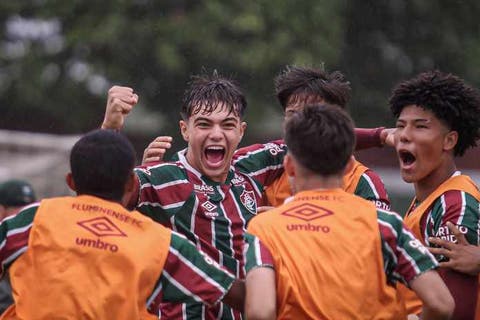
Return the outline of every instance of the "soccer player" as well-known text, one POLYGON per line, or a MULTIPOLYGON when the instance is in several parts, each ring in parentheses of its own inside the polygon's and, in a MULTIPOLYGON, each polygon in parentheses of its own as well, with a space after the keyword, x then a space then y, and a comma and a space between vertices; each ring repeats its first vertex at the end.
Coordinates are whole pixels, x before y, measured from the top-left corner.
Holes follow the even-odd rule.
MULTIPOLYGON (((17 214, 23 207, 36 201, 35 193, 30 183, 22 180, 14 180, 16 179, 3 182, 0 186, 0 221, 9 216, 17 214)), ((4 312, 8 306, 10 306, 13 302, 12 291, 8 274, 2 279, 0 281, 0 314, 4 312)))
MULTIPOLYGON (((334 104, 345 108, 349 99, 350 85, 339 71, 329 73, 320 69, 291 66, 285 69, 280 75, 275 78, 275 88, 276 96, 283 109, 286 120, 296 112, 301 111, 305 105, 315 103, 325 103, 334 104)), ((378 174, 354 159, 349 165, 343 177, 343 189, 373 202, 378 208, 389 209, 390 204, 386 190, 382 181, 378 174)), ((277 207, 283 203, 285 199, 293 194, 285 172, 280 177, 267 187, 265 193, 266 197, 264 205, 277 207)), ((367 146, 371 146, 372 142, 368 141, 368 137, 375 134, 379 135, 381 127, 376 130, 364 132, 366 129, 357 129, 357 136, 363 133, 362 140, 367 139, 367 146)), ((241 158, 243 154, 251 151, 249 146, 237 151, 236 156, 241 158)), ((365 141, 359 147, 364 147, 365 141)), ((238 165, 243 165, 241 160, 238 165)))
POLYGON ((244 285, 228 273, 216 267, 211 260, 198 252, 194 245, 178 234, 135 211, 127 211, 124 206, 133 189, 135 156, 132 146, 126 138, 119 133, 108 130, 96 130, 82 137, 73 147, 70 156, 71 172, 67 177, 67 183, 78 195, 74 197, 63 197, 47 199, 26 207, 16 215, 6 218, 0 225, 0 260, 3 272, 9 269, 15 302, 3 315, 3 319, 158 319, 158 301, 200 301, 211 306, 222 300, 242 309, 244 285))
MULTIPOLYGON (((203 75, 193 78, 185 94, 181 113, 180 128, 182 136, 188 144, 187 148, 177 153, 172 161, 135 169, 137 179, 132 203, 138 210, 160 223, 184 235, 217 263, 242 280, 245 276, 244 267, 244 233, 248 222, 257 212, 257 205, 260 201, 264 185, 268 185, 279 173, 282 168, 283 155, 286 151, 284 145, 274 143, 260 147, 250 155, 251 171, 241 171, 232 165, 232 158, 246 127, 243 116, 247 104, 243 92, 234 82, 215 73, 211 75, 203 75)), ((221 304, 211 307, 198 302, 185 304, 162 304, 162 317, 169 319, 241 319, 241 313, 221 304)), ((103 128, 121 129, 127 115, 139 98, 130 87, 112 87, 109 92, 103 128)))
MULTIPOLYGON (((403 180, 414 185, 415 197, 404 218, 405 223, 424 244, 429 245, 429 237, 440 237, 446 240, 455 241, 447 224, 449 222, 459 228, 471 245, 478 245, 478 234, 480 193, 478 188, 470 178, 458 171, 455 162, 455 157, 463 155, 468 148, 475 146, 480 134, 480 94, 456 76, 438 71, 429 71, 421 74, 396 86, 390 99, 390 107, 396 119, 395 146, 399 161, 401 175, 403 180)), ((477 277, 442 267, 439 272, 454 297, 456 305, 454 319, 474 319, 478 282, 477 277)), ((404 288, 400 288, 407 299, 407 308, 410 313, 419 313, 421 304, 412 292, 404 288)), ((437 257, 442 262, 442 257, 437 257)))
POLYGON ((0 184, 0 221, 7 217, 15 214, 23 207, 36 201, 35 193, 32 187, 28 182, 21 180, 9 180, 0 184))
POLYGON ((278 208, 257 216, 250 221, 247 231, 257 238, 248 248, 247 257, 246 297, 245 312, 249 320, 266 319, 406 319, 402 302, 391 299, 392 285, 398 281, 406 282, 424 301, 423 319, 448 319, 454 308, 453 298, 435 270, 437 262, 424 246, 404 227, 401 217, 394 213, 377 208, 371 202, 346 192, 342 188, 343 173, 352 155, 354 140, 352 119, 339 106, 310 105, 290 116, 285 125, 285 141, 289 149, 283 166, 297 192, 292 199, 278 208))

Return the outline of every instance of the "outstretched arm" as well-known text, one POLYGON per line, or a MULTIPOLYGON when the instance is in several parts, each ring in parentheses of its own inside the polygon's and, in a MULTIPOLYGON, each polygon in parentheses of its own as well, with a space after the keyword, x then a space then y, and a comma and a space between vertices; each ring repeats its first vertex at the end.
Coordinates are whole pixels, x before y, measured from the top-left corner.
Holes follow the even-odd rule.
POLYGON ((138 95, 134 93, 133 88, 118 86, 114 86, 108 90, 108 95, 107 102, 104 119, 101 128, 104 129, 109 129, 120 130, 124 124, 125 118, 131 111, 138 101, 138 95))
POLYGON ((393 135, 395 128, 388 128, 381 127, 377 128, 368 129, 362 128, 355 128, 356 141, 356 145, 355 150, 361 150, 370 148, 375 147, 381 147, 385 145, 390 146, 394 146, 394 142, 393 135))
POLYGON ((432 319, 450 319, 453 313, 455 306, 454 300, 447 287, 436 271, 431 270, 421 274, 416 278, 409 282, 411 288, 423 302, 423 308, 421 318, 425 320, 432 319))

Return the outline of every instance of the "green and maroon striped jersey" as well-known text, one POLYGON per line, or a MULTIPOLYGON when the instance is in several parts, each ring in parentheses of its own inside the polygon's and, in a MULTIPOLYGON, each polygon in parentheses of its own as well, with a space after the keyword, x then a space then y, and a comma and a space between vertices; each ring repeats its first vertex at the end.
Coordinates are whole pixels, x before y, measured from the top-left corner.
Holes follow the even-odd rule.
MULTIPOLYGON (((277 140, 266 144, 256 144, 238 149, 235 153, 234 158, 234 165, 241 170, 252 173, 261 177, 263 170, 258 171, 258 162, 260 161, 264 164, 266 169, 272 163, 277 164, 281 160, 277 157, 283 157, 286 153, 286 145, 283 144, 283 140, 277 140), (262 147, 268 147, 270 152, 264 152, 258 157, 252 157, 251 155, 262 150, 262 147), (271 158, 274 158, 273 162, 271 158)), ((361 176, 355 189, 354 194, 374 203, 377 208, 386 210, 390 210, 390 202, 387 191, 381 178, 375 171, 368 169, 361 176)), ((263 185, 268 185, 279 176, 274 175, 270 175, 263 185)))
POLYGON ((354 194, 365 199, 373 202, 377 208, 385 210, 390 210, 390 201, 385 187, 383 182, 380 177, 375 171, 369 169, 363 173, 359 180, 356 188, 354 194))
MULTIPOLYGON (((286 151, 284 143, 271 143, 254 146, 242 159, 248 166, 237 166, 235 160, 230 168, 226 181, 222 183, 215 182, 200 173, 189 164, 185 157, 186 150, 179 151, 171 161, 135 169, 140 187, 137 209, 154 220, 184 235, 223 268, 225 268, 238 278, 245 278, 244 259, 244 235, 248 221, 256 215, 257 204, 261 202, 263 187, 275 179, 283 170, 283 157, 286 151)), ((162 304, 162 315, 170 319, 241 319, 241 314, 221 304, 211 308, 201 304, 162 304)))
MULTIPOLYGON (((195 246, 182 236, 172 231, 168 255, 161 274, 149 299, 145 302, 150 313, 159 315, 160 301, 193 302, 200 302, 210 305, 217 304, 228 291, 234 280, 233 276, 217 267, 210 259, 199 252, 195 246)), ((2 275, 26 250, 36 250, 28 246, 30 232, 35 222, 34 217, 41 203, 36 203, 22 209, 19 213, 3 220, 0 224, 0 260, 2 268, 2 275)), ((71 281, 70 278, 63 281, 71 281)))
MULTIPOLYGON (((377 209, 377 220, 382 243, 381 243, 384 268, 388 283, 392 285, 399 281, 407 285, 412 280, 422 273, 435 268, 438 266, 437 261, 403 223, 402 218, 397 214, 393 212, 377 209)), ((267 247, 262 244, 262 240, 253 235, 247 233, 245 236, 246 245, 246 268, 247 272, 258 267, 269 267, 275 269, 272 255, 267 247)), ((322 256, 320 252, 315 253, 309 252, 305 254, 322 256)))
MULTIPOLYGON (((460 231, 464 234, 467 240, 471 244, 476 245, 480 245, 480 233, 479 229, 480 223, 480 204, 478 200, 470 194, 461 190, 449 190, 436 199, 430 207, 424 213, 420 221, 420 229, 425 243, 429 245, 428 237, 438 237, 448 241, 456 242, 455 238, 445 223, 450 222, 458 227, 460 231)), ((419 203, 415 198, 415 205, 411 207, 407 215, 411 213, 419 203)), ((459 170, 454 175, 460 175, 459 170)))

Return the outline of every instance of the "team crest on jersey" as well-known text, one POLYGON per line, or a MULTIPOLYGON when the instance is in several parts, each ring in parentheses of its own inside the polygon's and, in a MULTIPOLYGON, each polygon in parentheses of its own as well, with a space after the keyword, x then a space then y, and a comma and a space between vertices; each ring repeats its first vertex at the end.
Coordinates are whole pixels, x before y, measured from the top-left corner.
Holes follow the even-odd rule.
POLYGON ((250 212, 255 213, 256 213, 256 204, 255 195, 253 191, 250 191, 244 190, 240 196, 240 199, 243 204, 250 212))
POLYGON ((217 210, 216 212, 217 206, 209 201, 205 201, 201 206, 206 210, 205 215, 211 218, 219 216, 217 210))

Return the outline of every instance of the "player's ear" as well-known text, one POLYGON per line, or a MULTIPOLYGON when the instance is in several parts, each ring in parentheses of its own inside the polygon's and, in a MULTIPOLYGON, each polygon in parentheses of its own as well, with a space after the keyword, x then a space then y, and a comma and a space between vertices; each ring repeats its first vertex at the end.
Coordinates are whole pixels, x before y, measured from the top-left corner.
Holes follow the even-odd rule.
POLYGON ((458 141, 458 132, 452 130, 445 135, 444 140, 444 150, 446 151, 450 151, 455 148, 456 145, 458 141))
POLYGON ((244 134, 247 127, 247 123, 243 121, 243 122, 240 123, 240 139, 242 139, 244 134))
POLYGON ((138 184, 135 183, 137 178, 133 170, 132 170, 125 184, 123 196, 121 200, 124 207, 129 208, 129 204, 133 196, 133 194, 137 191, 136 187, 137 189, 138 184))
POLYGON ((352 155, 351 154, 350 158, 347 163, 344 170, 344 174, 351 171, 354 165, 355 161, 355 157, 352 155))
POLYGON ((76 188, 72 173, 70 172, 66 175, 65 179, 67 184, 72 191, 76 192, 76 188))
POLYGON ((180 120, 179 123, 180 131, 184 140, 187 142, 189 141, 189 137, 188 122, 184 120, 180 120))
POLYGON ((289 177, 294 177, 296 172, 295 171, 294 160, 288 152, 285 156, 283 161, 284 169, 286 173, 289 177))
POLYGON ((125 187, 125 193, 130 192, 130 193, 134 191, 135 189, 135 182, 136 176, 133 170, 129 175, 128 179, 127 179, 125 187))

